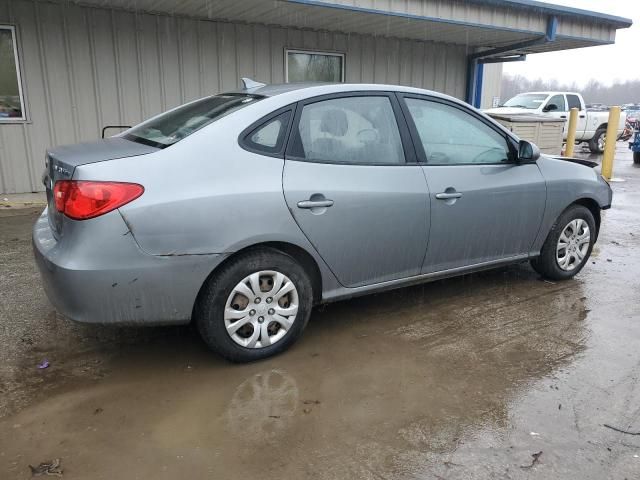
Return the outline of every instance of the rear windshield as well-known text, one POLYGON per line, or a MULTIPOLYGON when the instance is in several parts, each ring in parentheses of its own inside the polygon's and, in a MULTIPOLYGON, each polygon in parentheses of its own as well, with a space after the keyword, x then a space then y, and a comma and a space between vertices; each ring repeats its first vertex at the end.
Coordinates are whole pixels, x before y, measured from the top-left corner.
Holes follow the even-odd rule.
POLYGON ((201 128, 228 114, 263 98, 259 96, 239 94, 223 94, 209 97, 184 105, 138 125, 127 131, 123 138, 136 142, 160 148, 164 148, 174 144, 201 128))

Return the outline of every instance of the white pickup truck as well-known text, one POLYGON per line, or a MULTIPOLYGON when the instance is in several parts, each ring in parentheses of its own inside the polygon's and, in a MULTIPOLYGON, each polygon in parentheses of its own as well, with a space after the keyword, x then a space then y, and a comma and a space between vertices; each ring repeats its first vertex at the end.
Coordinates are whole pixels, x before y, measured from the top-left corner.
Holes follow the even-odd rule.
MULTIPOLYGON (((609 112, 587 111, 583 97, 579 93, 569 92, 529 92, 519 94, 507 101, 501 106, 484 111, 489 114, 516 114, 520 113, 545 115, 564 119, 568 119, 570 108, 579 108, 578 122, 576 130, 576 143, 588 143, 590 151, 594 153, 603 153, 604 145, 609 112)), ((625 124, 626 114, 622 111, 618 129, 618 136, 623 132, 625 124)), ((564 140, 567 136, 567 122, 564 129, 564 140)))

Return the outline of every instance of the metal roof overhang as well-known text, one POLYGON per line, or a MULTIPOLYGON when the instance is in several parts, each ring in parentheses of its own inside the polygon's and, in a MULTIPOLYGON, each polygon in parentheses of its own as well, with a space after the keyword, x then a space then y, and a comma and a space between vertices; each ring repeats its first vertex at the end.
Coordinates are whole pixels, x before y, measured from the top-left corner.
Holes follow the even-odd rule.
MULTIPOLYGON (((112 0, 70 0, 79 4, 109 8, 118 8, 141 12, 177 15, 205 19, 264 24, 318 30, 392 37, 448 43, 467 47, 470 53, 485 49, 490 50, 514 44, 524 45, 545 36, 548 17, 557 16, 561 22, 581 22, 578 35, 565 35, 561 27, 553 42, 539 42, 514 50, 511 54, 527 54, 577 48, 614 43, 616 29, 631 26, 631 20, 567 7, 562 7, 531 0, 480 0, 439 2, 443 4, 454 4, 467 8, 466 4, 473 4, 479 11, 474 20, 461 20, 454 14, 433 15, 409 13, 409 7, 399 8, 401 2, 389 1, 389 9, 363 7, 341 0, 112 0), (538 21, 517 23, 527 23, 526 27, 510 27, 489 20, 513 13, 533 15, 538 21)), ((357 2, 360 6, 368 2, 357 2)))

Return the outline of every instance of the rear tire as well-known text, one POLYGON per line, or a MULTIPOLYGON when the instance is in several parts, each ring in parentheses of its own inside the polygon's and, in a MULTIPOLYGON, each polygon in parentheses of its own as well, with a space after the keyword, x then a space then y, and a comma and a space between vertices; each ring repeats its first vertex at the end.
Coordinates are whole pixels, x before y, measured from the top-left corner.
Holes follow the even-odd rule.
POLYGON ((589 209, 580 205, 572 205, 561 214, 549 233, 547 238, 541 250, 540 256, 530 261, 534 270, 544 277, 553 280, 565 280, 571 278, 579 273, 589 259, 596 237, 596 224, 593 215, 589 209), (579 240, 588 235, 588 247, 585 240, 579 240), (564 244, 567 248, 561 248, 564 244))
POLYGON ((640 152, 634 152, 633 155, 633 160, 634 164, 640 164, 640 152))
POLYGON ((290 347, 301 335, 309 319, 313 301, 312 285, 306 272, 292 257, 274 249, 265 248, 240 255, 225 265, 208 280, 199 296, 194 315, 195 322, 202 338, 209 348, 232 362, 251 362, 278 354, 290 347), (289 283, 293 284, 294 289, 278 298, 279 294, 289 283), (282 317, 279 313, 292 311, 294 305, 297 309, 296 314, 282 317), (242 322, 242 327, 234 329, 235 322, 242 322), (256 284, 252 283, 252 279, 257 279, 256 284))
POLYGON ((604 141, 601 145, 601 141, 606 134, 606 128, 600 128, 596 130, 596 131, 592 139, 590 139, 588 144, 591 152, 592 153, 600 154, 604 152, 604 147, 603 149, 604 141))

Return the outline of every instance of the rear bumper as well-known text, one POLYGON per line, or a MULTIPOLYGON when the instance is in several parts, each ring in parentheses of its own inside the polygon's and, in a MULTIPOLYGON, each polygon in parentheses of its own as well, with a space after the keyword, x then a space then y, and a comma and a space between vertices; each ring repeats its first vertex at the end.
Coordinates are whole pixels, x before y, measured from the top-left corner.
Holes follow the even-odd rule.
POLYGON ((50 227, 46 208, 33 227, 33 244, 36 261, 42 277, 45 291, 51 302, 60 313, 75 321, 91 323, 133 324, 177 324, 189 322, 197 294, 209 274, 223 259, 225 255, 155 256, 144 253, 136 243, 119 213, 115 211, 98 218, 82 222, 69 221, 60 240, 56 240, 50 227))

